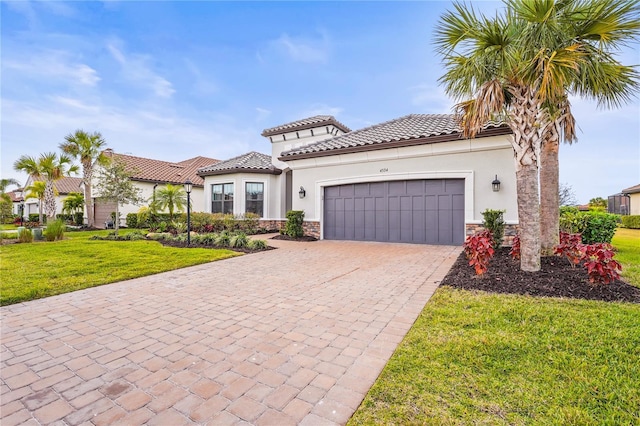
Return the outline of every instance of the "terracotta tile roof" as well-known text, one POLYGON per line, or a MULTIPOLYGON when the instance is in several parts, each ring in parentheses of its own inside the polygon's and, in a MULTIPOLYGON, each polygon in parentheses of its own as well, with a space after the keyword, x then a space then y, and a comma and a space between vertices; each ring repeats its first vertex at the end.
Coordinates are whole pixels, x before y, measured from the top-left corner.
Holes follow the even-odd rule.
POLYGON ((280 174, 282 171, 274 166, 271 161, 271 156, 253 151, 236 157, 197 170, 200 176, 207 176, 242 172, 249 173, 280 174))
POLYGON ((627 194, 640 193, 640 184, 633 186, 625 189, 621 191, 623 195, 624 194, 627 194))
POLYGON ((11 201, 15 203, 18 202, 23 201, 23 199, 22 195, 18 195, 17 192, 18 192, 21 194, 23 192, 16 190, 8 192, 5 193, 10 197, 11 201))
POLYGON ((284 124, 263 130, 262 136, 269 136, 293 131, 319 127, 327 125, 332 125, 340 129, 345 132, 350 132, 351 130, 346 126, 338 121, 332 115, 319 115, 307 118, 284 124))
POLYGON ((215 159, 199 156, 175 163, 134 156, 109 152, 108 149, 105 153, 109 156, 122 160, 130 167, 136 171, 132 177, 132 180, 162 183, 183 184, 187 178, 192 181, 194 186, 203 187, 204 181, 197 173, 198 169, 218 163, 220 161, 215 159))
POLYGON ((55 187, 60 195, 68 194, 74 192, 78 192, 82 193, 83 191, 81 187, 82 179, 78 177, 64 177, 54 182, 55 187))
MULTIPOLYGON (((283 161, 295 158, 303 158, 337 154, 347 152, 381 149, 402 146, 457 140, 461 138, 461 130, 453 114, 412 114, 402 117, 311 144, 283 152, 280 157, 283 161)), ((483 128, 486 130, 485 135, 502 134, 512 133, 507 127, 497 122, 490 122, 483 128)))

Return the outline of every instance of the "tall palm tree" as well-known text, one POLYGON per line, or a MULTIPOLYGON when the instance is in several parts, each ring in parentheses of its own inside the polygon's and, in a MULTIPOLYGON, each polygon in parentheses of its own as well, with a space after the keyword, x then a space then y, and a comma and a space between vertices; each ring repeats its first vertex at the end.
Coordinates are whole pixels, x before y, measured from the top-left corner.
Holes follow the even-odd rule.
MULTIPOLYGON (((611 104, 629 97, 629 87, 635 87, 637 76, 632 68, 618 65, 607 52, 602 52, 589 43, 578 44, 575 38, 565 37, 572 32, 566 28, 563 33, 555 27, 576 25, 581 27, 584 38, 597 44, 597 29, 610 24, 611 14, 620 13, 627 17, 619 32, 608 33, 614 44, 620 44, 626 35, 635 34, 637 26, 637 4, 628 0, 555 1, 551 0, 506 0, 505 14, 490 18, 476 15, 475 11, 458 2, 454 4, 455 12, 447 12, 436 30, 436 45, 445 62, 446 72, 440 79, 447 93, 462 101, 457 106, 465 135, 473 137, 488 120, 500 118, 513 130, 512 144, 516 166, 516 178, 522 254, 521 269, 534 272, 540 268, 540 204, 538 200, 538 162, 544 139, 572 139, 574 123, 567 100, 567 93, 596 98, 600 103, 611 104), (564 8, 563 20, 554 21, 548 32, 540 29, 555 7, 564 8), (629 15, 636 15, 635 22, 629 15)), ((552 141, 544 148, 551 157, 556 153, 552 141)))
POLYGON ((558 242, 559 220, 559 171, 558 154, 560 141, 571 143, 576 141, 575 121, 571 113, 568 95, 578 95, 596 100, 600 106, 615 107, 629 101, 638 89, 638 72, 632 67, 624 65, 614 58, 618 48, 637 39, 640 26, 640 10, 637 1, 623 0, 562 1, 546 0, 508 0, 507 5, 516 18, 525 24, 520 35, 522 45, 530 49, 533 55, 529 72, 540 79, 540 90, 549 94, 546 107, 549 117, 546 127, 541 127, 543 138, 540 156, 541 230, 541 246, 543 254, 550 255, 558 242), (562 54, 571 51, 571 56, 562 54))
POLYGON ((18 186, 20 185, 18 181, 12 178, 4 178, 0 179, 0 196, 5 203, 6 201, 11 202, 11 198, 6 193, 6 189, 10 186, 18 186))
POLYGON ((73 214, 77 213, 82 212, 83 207, 85 202, 83 194, 78 192, 73 192, 68 194, 68 195, 63 201, 63 212, 69 214, 73 214))
POLYGON ((187 201, 186 193, 182 185, 173 185, 168 183, 163 187, 158 189, 155 194, 155 207, 159 210, 163 210, 167 209, 169 212, 170 220, 173 220, 174 210, 179 212, 183 211, 187 201))
POLYGON ((55 190, 55 181, 78 171, 78 166, 71 164, 71 158, 64 154, 59 155, 52 152, 40 154, 38 159, 25 155, 21 156, 14 164, 15 170, 25 172, 37 180, 42 180, 45 182, 44 203, 44 211, 48 220, 54 220, 56 211, 55 190))
POLYGON ((67 135, 64 142, 59 145, 60 149, 65 153, 79 160, 82 166, 82 180, 84 188, 84 199, 88 220, 88 227, 94 227, 94 216, 92 192, 92 180, 95 165, 105 165, 109 162, 110 158, 104 155, 103 151, 106 146, 106 142, 99 132, 89 133, 82 130, 76 130, 75 133, 67 135))
POLYGON ((35 181, 24 189, 25 193, 24 200, 33 198, 39 201, 38 205, 39 209, 39 223, 42 224, 43 222, 43 209, 46 185, 44 181, 35 181))

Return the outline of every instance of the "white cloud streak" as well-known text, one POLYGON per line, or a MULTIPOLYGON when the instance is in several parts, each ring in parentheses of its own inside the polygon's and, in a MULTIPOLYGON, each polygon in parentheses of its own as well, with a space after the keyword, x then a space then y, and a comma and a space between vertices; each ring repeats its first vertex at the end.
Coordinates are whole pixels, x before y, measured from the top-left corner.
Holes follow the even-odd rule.
POLYGON ((7 70, 15 70, 29 75, 51 79, 63 80, 69 84, 74 85, 78 84, 86 86, 95 86, 101 79, 96 70, 86 64, 72 61, 70 52, 55 50, 44 50, 46 51, 34 52, 27 58, 22 58, 4 61, 2 67, 7 70))
MULTIPOLYGON (((319 37, 314 38, 304 37, 293 37, 284 32, 278 39, 272 40, 269 44, 269 49, 286 56, 290 59, 296 62, 309 63, 318 63, 323 64, 328 62, 331 50, 329 37, 325 32, 321 32, 319 37)), ((257 56, 261 62, 264 57, 259 52, 257 56)))

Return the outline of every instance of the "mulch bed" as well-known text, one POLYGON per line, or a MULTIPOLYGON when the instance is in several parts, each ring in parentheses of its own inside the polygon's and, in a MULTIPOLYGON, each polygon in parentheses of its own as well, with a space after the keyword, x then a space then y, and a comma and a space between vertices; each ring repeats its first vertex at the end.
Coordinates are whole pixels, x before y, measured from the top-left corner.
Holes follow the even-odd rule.
POLYGON ((195 248, 218 249, 224 249, 243 253, 248 254, 261 252, 276 249, 275 247, 267 246, 267 248, 260 250, 253 250, 246 248, 235 248, 214 246, 195 243, 193 242, 189 245, 185 242, 178 241, 164 240, 156 240, 165 246, 181 248, 195 248))
POLYGON ((468 290, 479 290, 496 293, 504 293, 536 296, 559 297, 617 302, 627 302, 640 303, 640 288, 632 286, 622 281, 616 281, 606 285, 589 284, 587 271, 581 266, 572 267, 567 259, 559 257, 542 257, 541 262, 541 270, 534 273, 520 271, 519 261, 513 260, 508 254, 509 248, 499 248, 492 259, 487 272, 483 277, 476 277, 473 267, 469 266, 463 251, 447 275, 443 280, 441 284, 456 288, 468 290))
POLYGON ((298 238, 287 236, 289 235, 280 234, 272 237, 270 238, 272 239, 279 240, 296 241, 307 242, 316 241, 319 240, 315 237, 306 235, 298 238))

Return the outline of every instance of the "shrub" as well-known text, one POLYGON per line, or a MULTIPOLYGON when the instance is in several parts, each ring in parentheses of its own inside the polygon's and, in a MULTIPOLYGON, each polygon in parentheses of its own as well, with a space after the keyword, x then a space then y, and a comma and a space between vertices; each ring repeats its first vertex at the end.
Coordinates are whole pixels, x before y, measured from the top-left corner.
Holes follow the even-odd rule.
POLYGON ((178 234, 186 233, 187 228, 187 224, 184 222, 177 221, 173 221, 172 223, 171 221, 171 228, 178 234))
POLYGON ((468 237, 463 246, 467 257, 469 260, 469 265, 474 267, 476 274, 480 276, 487 272, 490 261, 494 254, 493 241, 493 236, 489 230, 486 230, 476 233, 472 236, 468 237))
POLYGON ((265 240, 257 239, 251 239, 248 244, 248 248, 252 250, 264 250, 269 247, 268 246, 267 242, 265 240))
POLYGON ((483 221, 482 226, 491 232, 493 237, 493 248, 496 249, 501 247, 504 235, 505 223, 503 218, 503 214, 506 210, 493 210, 487 209, 482 213, 483 217, 483 221))
MULTIPOLYGON (((39 224, 39 214, 37 213, 31 213, 30 215, 29 213, 28 220, 30 222, 38 222, 39 224)), ((43 223, 47 224, 46 223, 46 219, 47 219, 45 215, 43 215, 43 223)))
POLYGON ((138 226, 138 213, 128 213, 126 217, 126 226, 129 228, 137 228, 138 226))
POLYGON ((78 226, 83 226, 84 224, 84 213, 82 212, 78 212, 74 214, 74 224, 78 226))
POLYGON ((285 225, 284 234, 294 238, 298 238, 304 235, 303 225, 304 217, 304 211, 299 211, 292 210, 287 212, 286 217, 287 217, 287 221, 285 225))
POLYGON ((259 223, 259 215, 252 213, 246 213, 238 218, 239 225, 239 229, 248 234, 254 234, 257 232, 259 223))
POLYGON ((560 218, 559 225, 560 231, 571 234, 582 233, 587 225, 587 217, 586 217, 588 213, 584 212, 580 212, 577 208, 573 207, 564 207, 560 209, 560 218))
POLYGON ((613 259, 614 255, 613 247, 607 243, 598 243, 585 246, 584 251, 584 266, 588 273, 590 283, 607 284, 620 278, 619 273, 621 270, 621 264, 613 259))
POLYGON ((233 248, 244 248, 248 246, 248 242, 249 242, 248 238, 246 234, 241 232, 230 237, 229 242, 229 246, 233 248))
POLYGON ((71 214, 57 214, 56 216, 56 220, 60 220, 64 222, 72 222, 73 220, 73 215, 71 214))
POLYGON ((44 238, 45 236, 46 241, 50 241, 59 240, 64 237, 65 225, 62 220, 58 219, 48 224, 43 232, 44 238))
POLYGON ((18 232, 18 241, 22 243, 31 243, 33 240, 33 234, 30 229, 20 229, 18 232))
POLYGON ((621 218, 622 227, 627 228, 636 229, 640 229, 640 215, 626 215, 621 218))
POLYGON ((582 243, 582 239, 580 234, 571 234, 564 232, 560 232, 559 239, 559 244, 554 249, 554 254, 560 256, 566 257, 572 265, 572 267, 580 263, 584 255, 584 246, 582 243))
POLYGON ((516 234, 513 239, 511 248, 509 254, 514 260, 516 259, 520 259, 521 254, 520 247, 520 240, 519 235, 516 234))
POLYGON ((230 243, 230 238, 228 232, 224 231, 220 233, 215 237, 215 245, 222 247, 228 247, 230 243))
POLYGON ((600 212, 590 212, 592 211, 584 213, 587 217, 587 226, 582 232, 582 242, 585 244, 602 243, 606 243, 610 244, 616 230, 618 215, 600 212))
POLYGON ((159 233, 151 232, 146 235, 147 238, 153 240, 157 241, 169 239, 171 238, 171 234, 167 233, 159 233))

